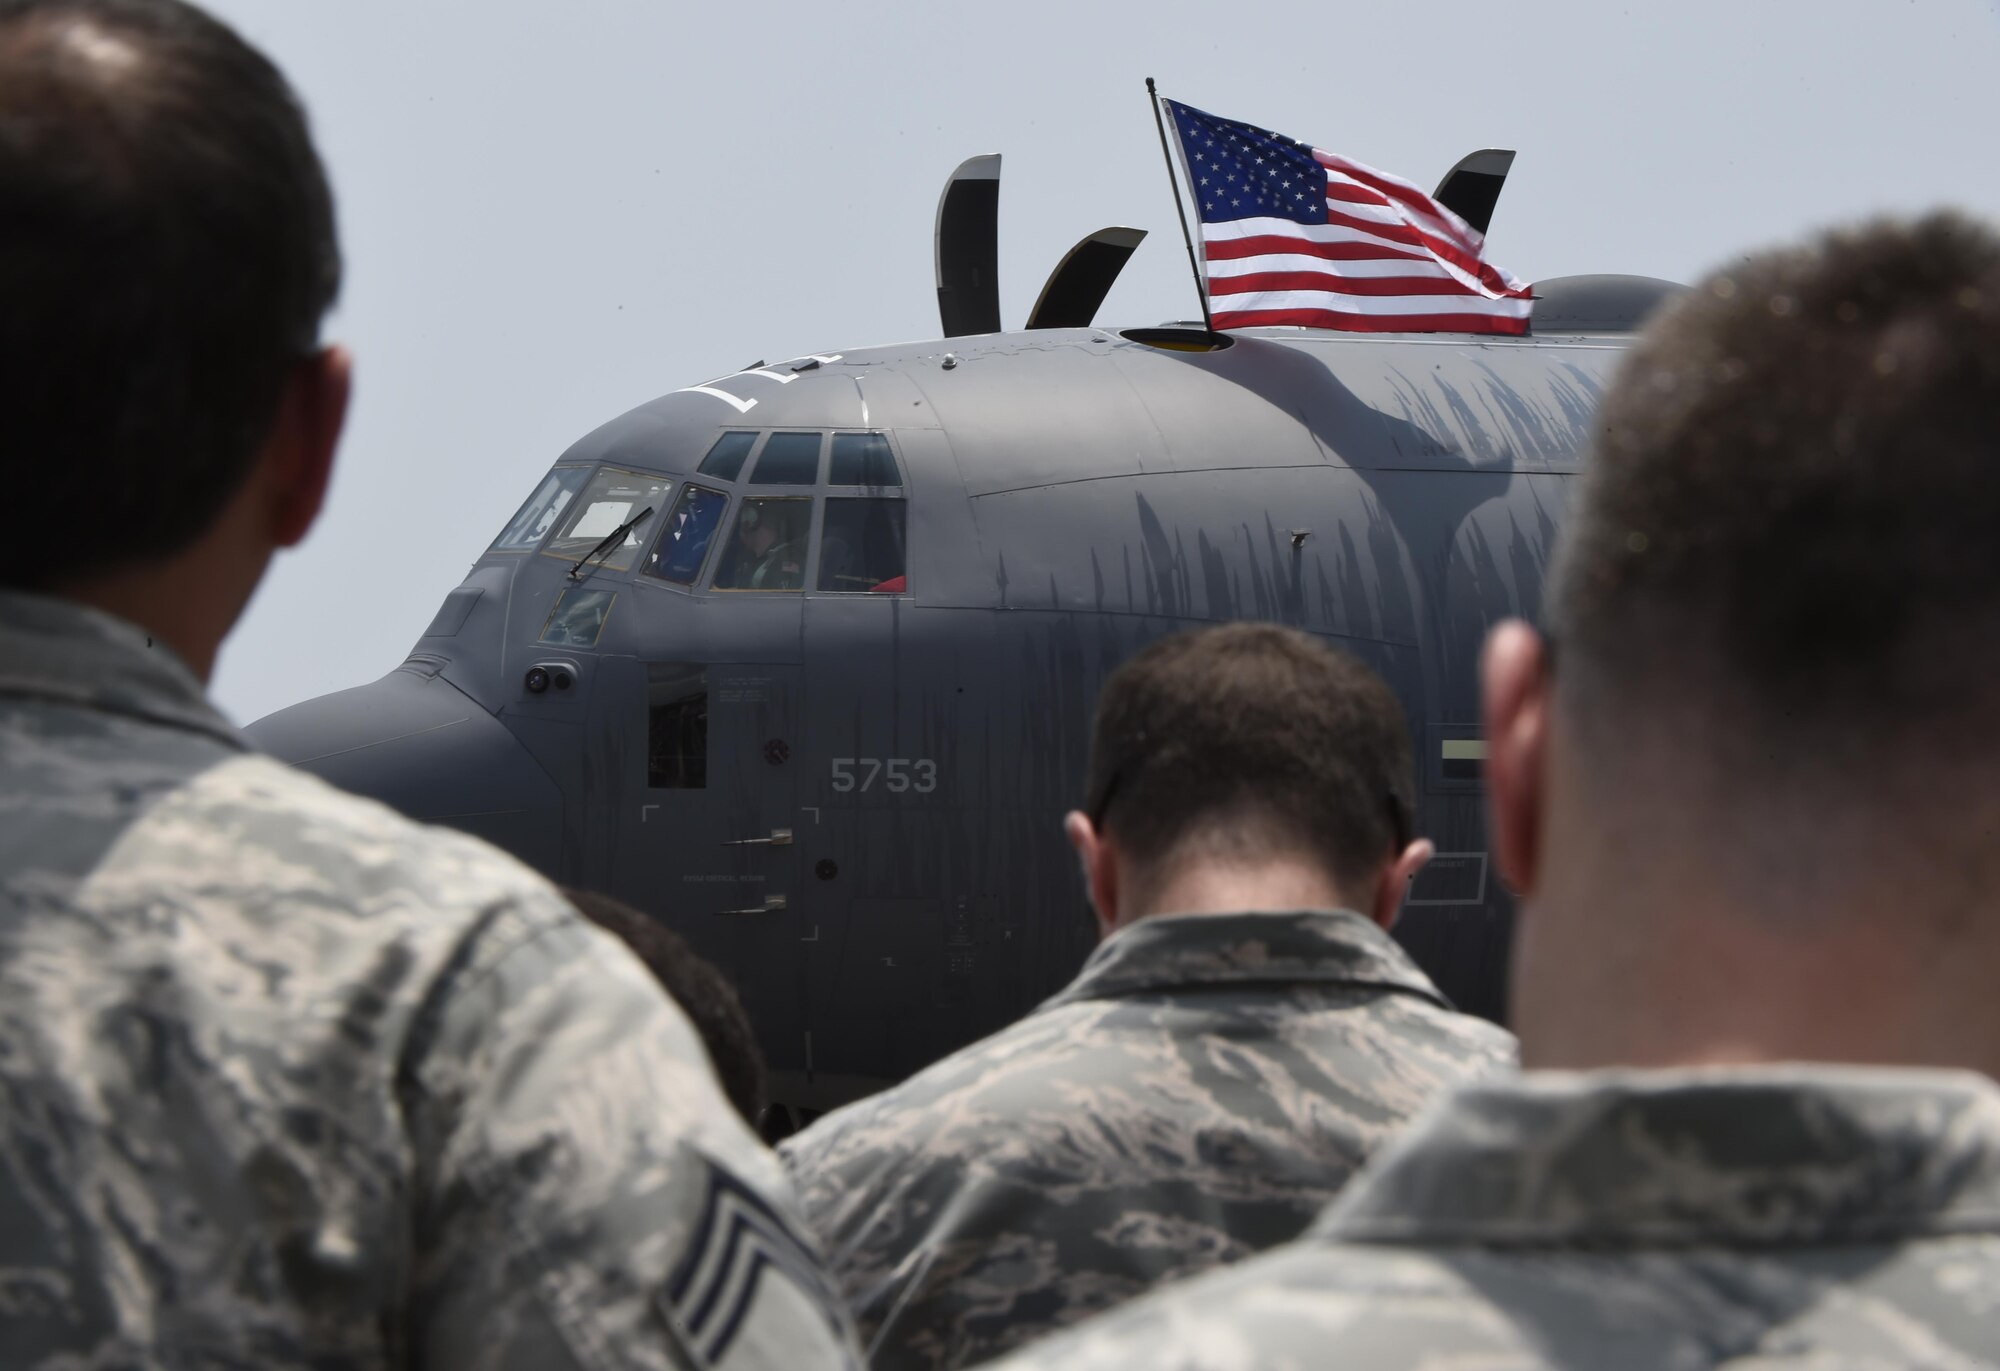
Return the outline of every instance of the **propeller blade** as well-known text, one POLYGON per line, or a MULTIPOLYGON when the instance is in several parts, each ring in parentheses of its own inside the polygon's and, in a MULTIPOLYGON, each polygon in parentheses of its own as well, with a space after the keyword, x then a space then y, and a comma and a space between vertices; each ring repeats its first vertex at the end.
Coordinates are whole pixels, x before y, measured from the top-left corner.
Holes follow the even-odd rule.
POLYGON ((1088 327, 1119 274, 1146 235, 1146 230, 1127 227, 1107 227, 1088 235, 1068 251, 1047 280, 1026 324, 1028 329, 1088 327))
POLYGON ((1434 193, 1433 198, 1456 213, 1481 234, 1487 232, 1493 212, 1516 154, 1513 150, 1482 149, 1460 160, 1443 178, 1434 193))
POLYGON ((1000 332, 1001 325, 997 270, 997 216, 1001 155, 993 154, 969 158, 952 174, 939 201, 935 236, 936 276, 941 323, 945 337, 1000 332))

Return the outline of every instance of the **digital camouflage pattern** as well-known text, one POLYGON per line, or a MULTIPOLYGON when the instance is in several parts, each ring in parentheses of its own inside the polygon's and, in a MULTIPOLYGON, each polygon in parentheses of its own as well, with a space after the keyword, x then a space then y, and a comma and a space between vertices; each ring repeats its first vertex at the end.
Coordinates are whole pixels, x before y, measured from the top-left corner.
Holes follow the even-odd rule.
POLYGON ((1180 1371, 1323 1365, 1367 1371, 1532 1371, 1537 1368, 1648 1371, 1792 1367, 1828 1371, 2000 1368, 2000 1088, 1972 1073, 1784 1067, 1655 1073, 1543 1074, 1457 1092, 1376 1161, 1301 1241, 1143 1301, 1008 1359, 1004 1371, 1084 1371, 1121 1366, 1180 1371))
POLYGON ((0 1366, 27 1367, 601 1368, 695 1366, 818 1368, 851 1364, 844 1314, 784 1217, 788 1184, 721 1095, 691 1028, 624 948, 581 921, 538 876, 472 839, 418 826, 248 751, 178 662, 126 625, 58 600, 0 592, 0 1366))
POLYGON ((1114 1306, 1160 1283, 1238 1259, 1299 1235, 1367 1155, 1446 1085, 1510 1066, 1514 1043, 1502 1029, 1453 1011, 1397 944, 1370 921, 1350 912, 1150 916, 1106 939, 1072 984, 1021 1022, 938 1063, 900 1086, 832 1114, 781 1148, 878 1371, 965 1366, 1114 1306))

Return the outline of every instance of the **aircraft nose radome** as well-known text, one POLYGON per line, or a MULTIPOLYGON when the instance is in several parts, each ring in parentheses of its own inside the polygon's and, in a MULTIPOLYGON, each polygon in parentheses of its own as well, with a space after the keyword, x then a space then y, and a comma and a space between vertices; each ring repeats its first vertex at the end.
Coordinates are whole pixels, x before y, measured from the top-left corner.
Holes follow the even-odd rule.
POLYGON ((349 792, 378 800, 414 819, 444 824, 485 838, 546 873, 554 871, 560 854, 562 797, 557 786, 501 723, 444 679, 398 670, 375 682, 313 699, 267 716, 243 730, 258 748, 349 792))

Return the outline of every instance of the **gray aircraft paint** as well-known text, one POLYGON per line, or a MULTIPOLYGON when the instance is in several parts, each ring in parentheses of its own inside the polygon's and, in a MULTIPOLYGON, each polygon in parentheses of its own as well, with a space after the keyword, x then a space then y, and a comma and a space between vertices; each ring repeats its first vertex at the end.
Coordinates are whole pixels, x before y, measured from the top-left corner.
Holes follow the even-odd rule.
MULTIPOLYGON (((1419 754, 1419 828, 1450 855, 1420 880, 1397 934, 1459 1005, 1498 1018, 1511 905, 1487 869, 1478 777, 1459 741, 1478 739, 1475 664, 1485 629, 1502 616, 1539 614, 1542 577, 1596 402, 1628 337, 1564 327, 1625 328, 1666 283, 1577 277, 1547 285, 1535 336, 1517 340, 1250 330, 1219 352, 1163 350, 1102 327, 977 336, 803 358, 748 370, 645 403, 577 441, 557 463, 687 478, 723 430, 876 430, 890 435, 908 503, 908 594, 750 593, 670 586, 633 568, 568 574, 571 562, 534 552, 485 553, 402 666, 380 681, 278 712, 250 728, 258 743, 336 783, 491 839, 563 882, 603 890, 659 914, 737 980, 773 1065, 775 1100, 820 1109, 910 1071, 1014 1018, 1075 974, 1094 938, 1059 817, 1079 796, 1095 694, 1108 671, 1153 637, 1217 619, 1264 618, 1310 630, 1372 664, 1402 696, 1419 754), (706 669, 707 788, 649 789, 647 668, 656 662, 706 669), (600 638, 589 650, 536 642, 559 594, 577 583, 617 594, 600 638), (836 790, 835 758, 933 763, 936 788, 836 790), (572 675, 571 688, 531 694, 522 682, 536 665, 572 675)), ((725 543, 745 484, 702 481, 732 497, 714 538, 725 543)), ((826 486, 817 495, 807 570, 817 565, 826 486)), ((649 548, 664 510, 639 530, 649 548)))

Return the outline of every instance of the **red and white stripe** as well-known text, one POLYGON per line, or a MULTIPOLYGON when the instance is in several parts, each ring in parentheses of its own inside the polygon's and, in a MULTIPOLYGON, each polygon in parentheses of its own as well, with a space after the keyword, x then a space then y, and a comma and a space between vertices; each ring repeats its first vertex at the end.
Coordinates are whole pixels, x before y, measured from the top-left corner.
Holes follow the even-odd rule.
POLYGON ((1484 235, 1412 184, 1337 155, 1312 150, 1327 175, 1327 224, 1304 224, 1285 218, 1252 218, 1203 225, 1205 268, 1214 328, 1223 329, 1278 325, 1372 332, 1441 331, 1517 335, 1526 333, 1532 307, 1530 287, 1483 259, 1484 235))

